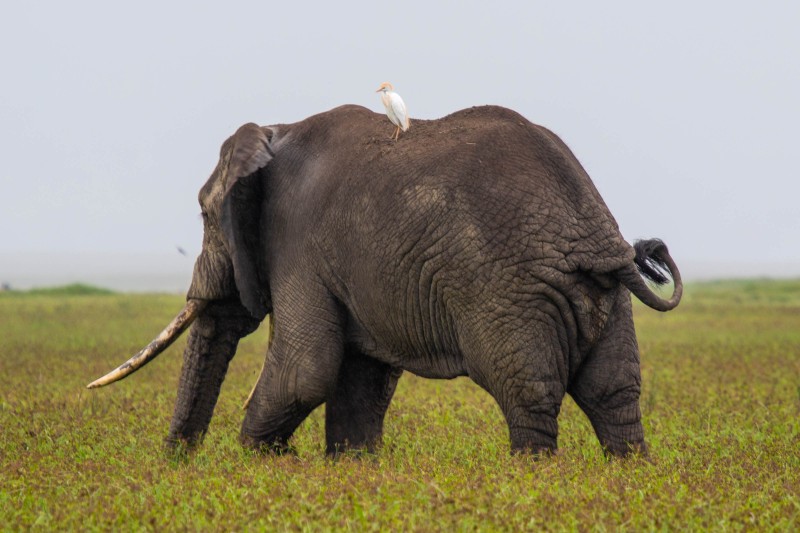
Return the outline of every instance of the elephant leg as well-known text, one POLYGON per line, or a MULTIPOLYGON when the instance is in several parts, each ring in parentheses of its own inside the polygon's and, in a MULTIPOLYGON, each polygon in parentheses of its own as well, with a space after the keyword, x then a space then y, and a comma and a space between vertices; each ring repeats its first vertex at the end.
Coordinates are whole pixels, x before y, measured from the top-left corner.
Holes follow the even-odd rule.
POLYGON ((192 326, 184 354, 184 361, 174 413, 166 443, 171 449, 182 443, 190 447, 195 445, 201 441, 209 426, 212 416, 229 363, 235 353, 239 340, 256 329, 259 323, 249 312, 235 301, 213 302, 192 326))
POLYGON ((268 351, 265 363, 247 408, 241 432, 241 440, 244 445, 265 451, 284 452, 290 450, 288 442, 295 430, 315 408, 322 404, 335 388, 343 353, 343 340, 338 313, 333 303, 320 299, 309 305, 292 307, 292 311, 281 316, 276 305, 275 320, 275 336, 268 351))
POLYGON ((569 392, 588 417, 605 452, 618 456, 624 456, 633 452, 647 455, 647 448, 645 443, 639 403, 641 380, 639 354, 631 312, 630 296, 627 290, 621 288, 601 338, 582 364, 569 388, 569 392))
POLYGON ((353 449, 365 449, 371 454, 380 443, 382 435, 384 418, 402 371, 363 354, 354 345, 347 345, 344 358, 339 371, 336 387, 326 402, 326 453, 334 456, 342 452, 353 449))
POLYGON ((543 314, 534 320, 500 327, 484 339, 484 349, 475 352, 468 362, 470 377, 489 392, 499 404, 508 424, 512 452, 553 453, 557 448, 558 425, 557 419, 565 392, 566 374, 564 363, 566 356, 559 337, 560 320, 557 315, 543 314))

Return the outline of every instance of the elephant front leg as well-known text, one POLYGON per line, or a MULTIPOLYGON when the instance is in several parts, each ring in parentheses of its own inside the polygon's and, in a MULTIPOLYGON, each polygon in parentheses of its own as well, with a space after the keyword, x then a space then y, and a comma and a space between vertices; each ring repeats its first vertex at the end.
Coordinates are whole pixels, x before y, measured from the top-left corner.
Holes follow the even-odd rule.
POLYGON ((256 329, 259 323, 237 302, 212 302, 192 326, 184 354, 184 361, 174 413, 166 443, 168 447, 173 448, 181 444, 191 447, 200 442, 208 428, 229 363, 235 353, 239 340, 256 329))
POLYGON ((291 451, 289 440, 297 428, 315 408, 322 404, 335 386, 335 379, 341 354, 333 354, 304 352, 299 354, 284 350, 277 334, 276 339, 269 350, 266 361, 247 408, 241 432, 241 440, 244 445, 263 451, 281 453, 291 451))
MULTIPOLYGON (((276 310, 274 339, 269 348, 265 363, 248 405, 241 432, 241 440, 244 445, 264 451, 283 452, 290 450, 288 442, 296 429, 310 413, 327 399, 335 388, 343 353, 343 341, 339 316, 333 300, 320 297, 302 306, 294 305, 282 316, 276 310)), ((307 298, 313 295, 307 292, 307 298)))
POLYGON ((326 402, 326 453, 333 456, 349 450, 364 450, 372 454, 380 443, 382 436, 384 418, 402 371, 363 354, 354 346, 348 345, 338 376, 336 388, 326 402))

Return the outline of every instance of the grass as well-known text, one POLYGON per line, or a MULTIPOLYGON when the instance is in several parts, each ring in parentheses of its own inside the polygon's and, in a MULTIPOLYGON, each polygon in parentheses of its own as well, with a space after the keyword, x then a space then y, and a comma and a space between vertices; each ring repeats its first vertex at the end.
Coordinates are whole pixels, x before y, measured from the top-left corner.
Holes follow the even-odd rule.
POLYGON ((36 296, 42 295, 59 296, 82 296, 89 295, 112 294, 111 290, 82 283, 75 283, 67 285, 52 287, 35 288, 27 291, 9 291, 9 293, 19 296, 33 295, 36 296))
POLYGON ((567 398, 560 417, 560 456, 540 460, 508 454, 507 429, 493 400, 468 380, 434 381, 404 375, 387 418, 383 449, 373 458, 331 461, 323 458, 324 408, 317 410, 296 433, 297 457, 259 456, 240 448, 237 439, 243 403, 261 366, 265 343, 263 328, 243 341, 231 367, 204 446, 188 457, 166 456, 161 446, 171 417, 184 340, 131 378, 97 391, 86 391, 85 384, 119 364, 155 336, 184 303, 180 296, 112 294, 68 290, 34 294, 0 293, 0 529, 199 530, 523 530, 639 530, 643 529, 798 530, 800 517, 800 281, 757 280, 689 285, 681 307, 664 315, 635 304, 644 384, 642 408, 652 460, 606 461, 583 413, 567 398))

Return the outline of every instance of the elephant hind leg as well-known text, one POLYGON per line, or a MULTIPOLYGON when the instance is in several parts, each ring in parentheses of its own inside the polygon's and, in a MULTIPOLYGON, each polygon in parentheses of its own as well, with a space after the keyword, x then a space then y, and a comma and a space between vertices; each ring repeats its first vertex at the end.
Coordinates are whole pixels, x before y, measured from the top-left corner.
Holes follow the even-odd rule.
POLYGON ((334 456, 350 450, 365 450, 371 454, 381 442, 384 418, 402 371, 362 354, 354 345, 347 345, 344 358, 339 371, 336 388, 326 401, 326 453, 334 456))
POLYGON ((626 290, 621 290, 601 337, 578 371, 569 388, 569 392, 588 417, 604 450, 612 455, 623 456, 633 453, 647 454, 639 403, 641 380, 639 354, 631 312, 630 296, 626 290))
MULTIPOLYGON (((523 385, 528 391, 514 396, 524 396, 524 398, 515 398, 503 411, 509 427, 511 446, 512 452, 554 453, 557 449, 558 426, 557 419, 563 397, 563 388, 558 382, 544 382, 530 380, 523 385)), ((507 399, 504 403, 509 403, 507 399)))
POLYGON ((468 357, 469 361, 470 377, 490 393, 498 403, 508 424, 512 452, 551 453, 557 450, 558 423, 557 419, 565 391, 566 373, 564 363, 566 357, 558 331, 560 321, 557 314, 551 315, 544 313, 536 319, 500 327, 482 337, 478 344, 483 346, 480 350, 471 350, 473 356, 468 357))

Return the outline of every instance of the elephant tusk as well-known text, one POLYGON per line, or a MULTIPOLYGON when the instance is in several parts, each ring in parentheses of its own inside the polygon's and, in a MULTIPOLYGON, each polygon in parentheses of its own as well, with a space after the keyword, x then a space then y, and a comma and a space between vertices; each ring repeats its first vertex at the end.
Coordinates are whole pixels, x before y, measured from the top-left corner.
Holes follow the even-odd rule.
POLYGON ((208 302, 204 300, 189 299, 183 309, 157 337, 139 352, 113 371, 87 385, 88 389, 100 387, 122 379, 135 372, 156 357, 175 341, 191 324, 194 320, 206 306, 208 302))

